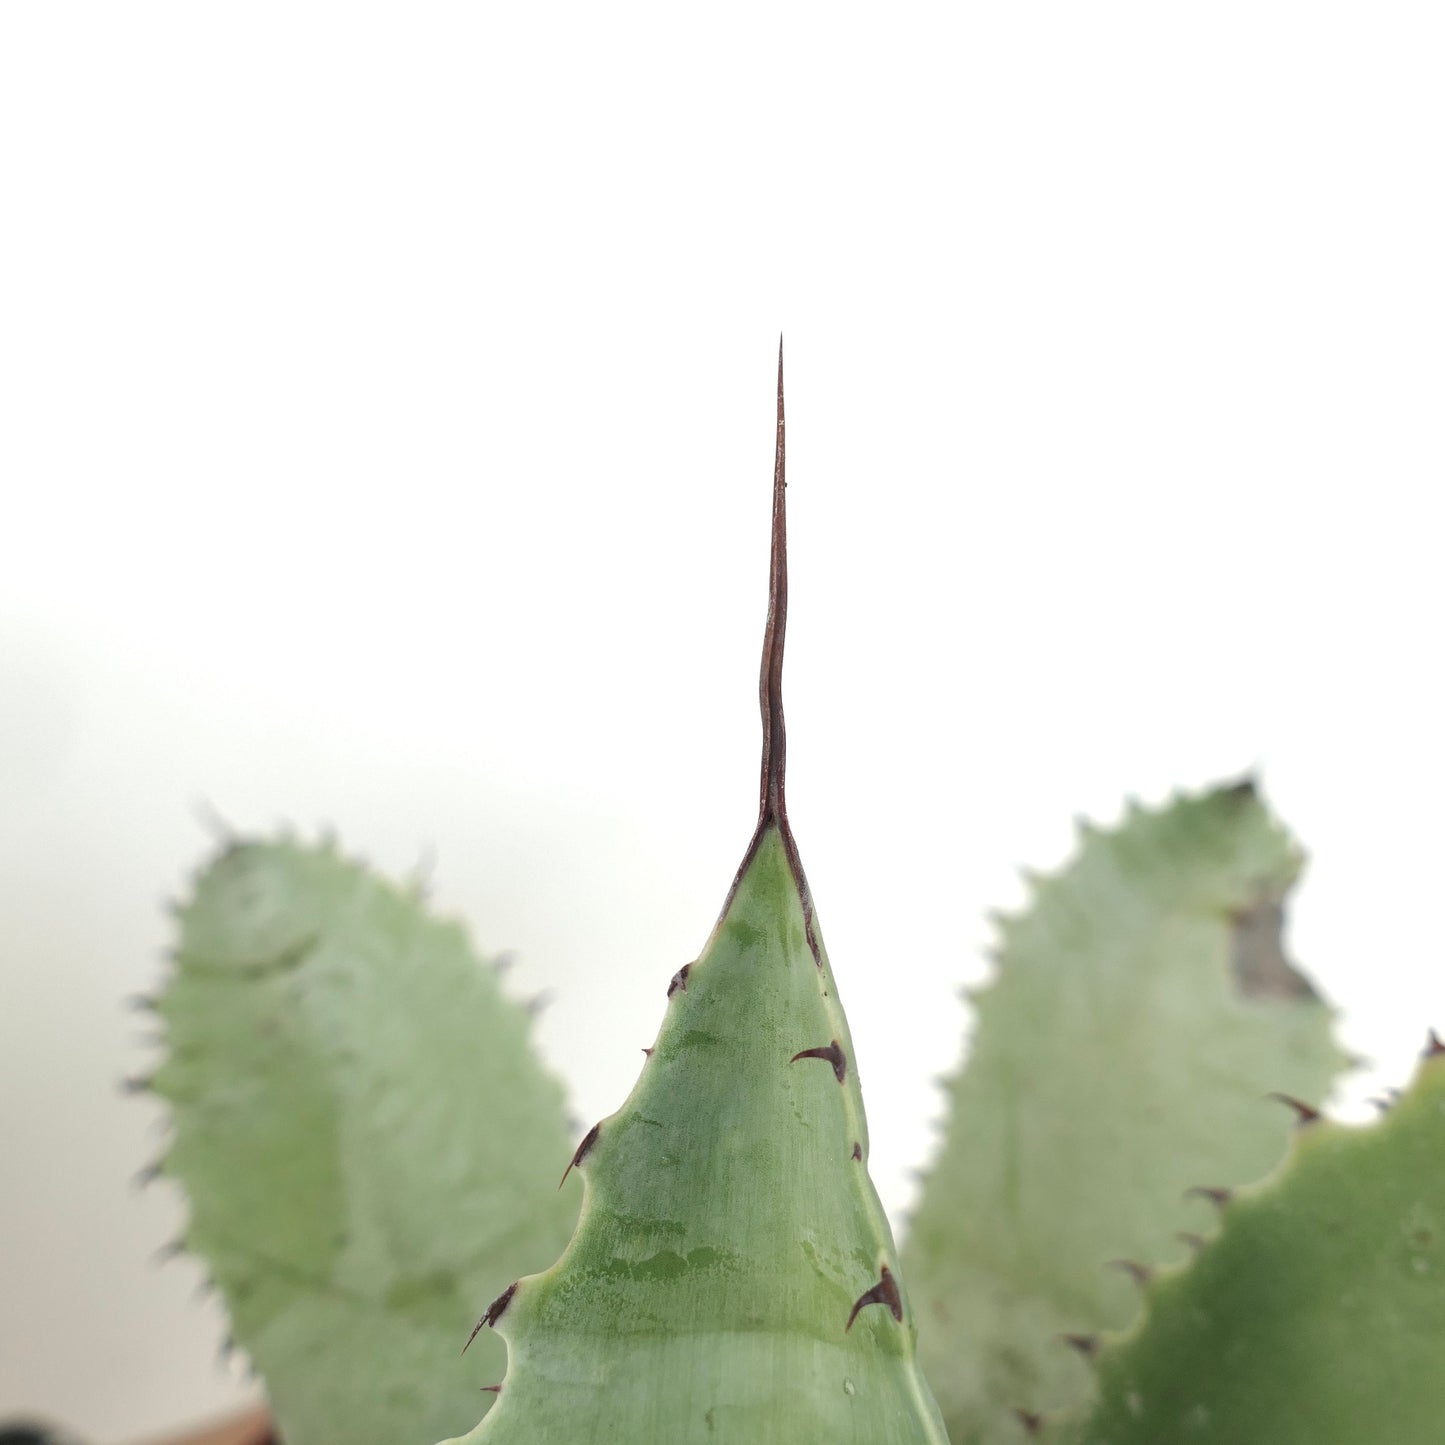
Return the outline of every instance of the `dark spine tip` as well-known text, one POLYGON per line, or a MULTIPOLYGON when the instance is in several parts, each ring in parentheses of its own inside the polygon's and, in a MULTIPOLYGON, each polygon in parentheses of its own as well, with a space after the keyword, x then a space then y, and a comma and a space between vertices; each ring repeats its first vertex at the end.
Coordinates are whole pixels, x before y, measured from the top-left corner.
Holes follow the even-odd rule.
POLYGON ((1295 1112, 1298 1126, 1307 1126, 1320 1120, 1321 1116, 1320 1112, 1308 1104, 1289 1094, 1276 1091, 1270 1093, 1267 1098, 1285 1104, 1295 1112))
POLYGON ((148 1076, 134 1076, 121 1079, 118 1090, 123 1094, 133 1095, 148 1092, 152 1089, 152 1078, 148 1076))
POLYGON ((494 1327, 507 1309, 518 1286, 518 1282, 514 1282, 505 1289, 488 1307, 473 1329, 462 1351, 463 1355, 483 1327, 494 1327))
POLYGON ((1193 1186, 1185 1191, 1184 1198, 1196 1197, 1203 1199, 1221 1209, 1228 1204, 1233 1195, 1233 1190, 1227 1187, 1193 1186))
POLYGON ((788 804, 784 795, 788 768, 788 732, 783 724, 783 645, 788 627, 788 443, 783 415, 783 339, 777 337, 777 436, 773 453, 773 542, 767 575, 767 625, 763 632, 763 666, 758 696, 763 709, 763 768, 757 816, 760 825, 772 822, 785 829, 788 824, 788 804))
POLYGON ((763 739, 760 775, 759 822, 722 908, 725 916, 769 826, 778 830, 802 906, 806 939, 817 968, 823 967, 822 949, 816 933, 811 898, 787 816, 785 792, 786 762, 786 735, 782 696, 782 677, 788 598, 785 413, 782 345, 780 337, 778 373, 774 477, 773 481, 768 606, 761 660, 759 691, 763 739))
POLYGON ((790 1063, 804 1059, 817 1058, 829 1062, 833 1069, 837 1081, 841 1084, 845 1081, 847 1069, 846 1057, 837 1040, 832 1040, 828 1046, 822 1046, 804 1050, 791 1057, 790 1063))
POLYGON ((1013 1412, 1015 1417, 1030 1436, 1036 1436, 1041 1433, 1043 1426, 1043 1418, 1040 1414, 1017 1407, 1013 1412))
POLYGON ((1200 1252, 1207 1246, 1207 1240, 1199 1234, 1189 1231, 1176 1231, 1174 1237, 1181 1243, 1185 1245, 1192 1251, 1196 1253, 1200 1252))
POLYGON ((583 1138, 578 1146, 565 1170, 559 1183, 558 1190, 562 1187, 573 1168, 580 1166, 597 1141, 600 1131, 600 1122, 593 1125, 583 1138))
POLYGON ((479 1392, 486 1393, 491 1393, 499 1395, 503 1387, 501 1383, 497 1383, 489 1386, 481 1387, 479 1392))
POLYGON ((862 1150, 860 1142, 855 1141, 852 1148, 851 1156, 851 1160, 861 1162, 863 1157, 862 1150))
POLYGON ((1426 1046, 1422 1056, 1427 1059, 1435 1058, 1445 1054, 1445 1043, 1435 1029, 1431 1028, 1428 1032, 1426 1046))
POLYGON ((1091 1363, 1096 1358, 1099 1347, 1099 1339, 1096 1335, 1067 1333, 1061 1336, 1062 1341, 1091 1363))
POLYGON ((846 1334, 850 1329, 861 1309, 873 1304, 885 1304, 896 1321, 902 1323, 903 1315, 902 1303, 897 1284, 887 1265, 881 1267, 880 1282, 860 1296, 853 1306, 845 1328, 846 1334))
POLYGON ((763 745, 760 790, 759 826, 772 823, 786 829, 785 781, 786 741, 781 689, 788 595, 785 489, 785 417, 782 346, 780 337, 768 611, 765 632, 760 682, 760 699, 763 728, 763 745))
POLYGON ((1153 1273, 1150 1267, 1137 1261, 1125 1259, 1117 1259, 1108 1262, 1107 1267, 1125 1273, 1141 1288, 1147 1286, 1152 1278, 1153 1273))
POLYGON ((688 978, 692 964, 685 964, 671 977, 666 996, 670 998, 679 991, 686 992, 688 978))
POLYGON ((164 1171, 164 1161, 157 1161, 144 1167, 133 1176, 133 1186, 139 1189, 143 1189, 161 1177, 164 1171))

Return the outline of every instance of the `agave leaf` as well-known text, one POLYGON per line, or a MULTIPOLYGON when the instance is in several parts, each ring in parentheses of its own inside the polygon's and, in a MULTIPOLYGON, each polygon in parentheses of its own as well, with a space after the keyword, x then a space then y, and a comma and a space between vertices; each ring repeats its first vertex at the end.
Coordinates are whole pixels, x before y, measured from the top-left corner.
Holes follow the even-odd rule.
POLYGON ((977 1027, 968 1066, 950 1085, 951 1121, 903 1249, 919 1312, 921 1354, 956 1445, 991 1445, 1025 1438, 1018 1411, 1047 1410, 1079 1397, 1089 1385, 1087 1354, 1098 1331, 1123 1327, 1138 1310, 1138 1289, 1127 1265, 1182 1256, 1180 1235, 1208 1226, 1208 1205, 1184 1194, 1193 1185, 1233 1185, 1266 1172, 1285 1147, 1290 1117, 1266 1096, 1273 1089, 1318 1102, 1346 1060, 1331 1038, 1330 1012, 1279 950, 1283 898, 1301 868, 1299 852, 1247 783, 1181 799, 1159 811, 1136 808, 1114 833, 1085 829, 1079 857, 1059 876, 1037 880, 1031 909, 1003 923, 996 981, 977 997, 977 1027))
POLYGON ((160 1169, 182 1185, 191 1205, 184 1246, 205 1260, 229 1310, 235 1339, 264 1378, 281 1437, 293 1445, 423 1445, 476 1419, 478 1372, 500 1371, 503 1360, 461 1360, 460 1344, 481 1300, 521 1269, 547 1259, 565 1241, 576 1210, 557 1193, 553 1162, 566 1137, 560 1087, 535 1061, 524 1008, 502 997, 495 969, 479 962, 460 926, 430 917, 415 896, 390 885, 333 850, 280 842, 234 842, 198 879, 194 899, 181 912, 174 972, 157 1004, 170 1054, 150 1083, 172 1108, 175 1140, 160 1169))
POLYGON ((573 1445, 583 1440, 669 1445, 722 1441, 791 1445, 804 1441, 874 1445, 945 1441, 942 1425, 915 1358, 913 1321, 889 1228, 867 1173, 868 1139, 851 1040, 787 819, 783 795, 784 738, 780 688, 785 595, 781 357, 771 599, 763 668, 764 762, 760 822, 719 922, 703 954, 672 980, 662 1029, 626 1104, 585 1136, 574 1161, 586 1195, 576 1235, 556 1265, 506 1290, 484 1317, 508 1342, 509 1364, 498 1405, 467 1439, 477 1445, 573 1445))
POLYGON ((1055 1428, 1049 1437, 1078 1445, 1363 1445, 1438 1445, 1445 1429, 1445 1055, 1434 1042, 1410 1089, 1383 1119, 1364 1129, 1318 1119, 1298 1127, 1286 1162, 1264 1182, 1235 1192, 1222 1204, 1218 1233, 1190 1264, 1158 1273, 1146 1284, 1146 1315, 1129 1335, 1102 1343, 1097 1356, 1098 1397, 1083 1424, 1055 1428))

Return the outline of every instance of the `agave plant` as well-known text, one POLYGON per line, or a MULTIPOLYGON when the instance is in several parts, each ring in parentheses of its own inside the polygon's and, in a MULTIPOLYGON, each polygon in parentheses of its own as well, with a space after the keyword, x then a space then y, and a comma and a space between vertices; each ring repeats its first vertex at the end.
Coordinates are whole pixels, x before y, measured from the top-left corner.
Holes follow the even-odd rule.
POLYGON ((705 948, 667 982, 662 1025, 624 1105, 574 1140, 567 1137, 560 1089, 531 1052, 527 1018, 457 925, 433 918, 418 891, 387 883, 329 843, 234 839, 197 875, 158 1010, 167 1056, 145 1084, 170 1104, 175 1141, 151 1172, 178 1180, 191 1202, 184 1247, 205 1258, 287 1445, 575 1444, 580 1441, 1007 1445, 1037 1437, 1065 1445, 1437 1444, 1445 1430, 1445 1051, 1433 1040, 1414 1083, 1375 1127, 1346 1129, 1318 1111, 1345 1059, 1331 1035, 1331 1012, 1280 949, 1283 906, 1301 855, 1248 782, 1130 813, 1111 833, 1084 827, 1076 859, 1000 925, 995 981, 972 1000, 977 1025, 966 1068, 949 1085, 951 1117, 900 1254, 871 1182, 859 1066, 787 811, 781 678, 787 603, 784 416, 780 353, 769 600, 761 679, 763 738, 759 821, 705 948))

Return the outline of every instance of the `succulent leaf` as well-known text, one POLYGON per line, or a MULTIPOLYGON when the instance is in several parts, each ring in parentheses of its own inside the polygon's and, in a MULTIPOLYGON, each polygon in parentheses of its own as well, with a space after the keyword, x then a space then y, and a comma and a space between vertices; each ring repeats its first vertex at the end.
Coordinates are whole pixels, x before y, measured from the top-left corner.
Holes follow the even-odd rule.
POLYGON ((663 1026, 626 1105, 599 1124, 574 1169, 585 1182, 585 1202, 573 1242, 551 1270, 522 1280, 496 1311, 494 1327, 509 1342, 510 1360, 499 1403, 470 1439, 478 1442, 607 1440, 795 1442, 804 1439, 869 1442, 944 1440, 918 1367, 892 1238, 866 1171, 867 1135, 851 1042, 821 938, 815 963, 801 899, 779 829, 765 829, 709 944, 669 1001, 663 1026), (797 1048, 822 1036, 827 1045, 797 1048))
POLYGON ((918 1310, 921 1355, 955 1445, 994 1445, 1028 1438, 1020 1418, 1079 1398, 1090 1385, 1087 1349, 1059 1344, 1125 1326, 1139 1309, 1140 1265, 1183 1256, 1211 1216, 1207 1200, 1184 1197, 1190 1186, 1228 1186, 1260 1176, 1279 1158, 1292 1120, 1270 1089, 1319 1102, 1347 1060, 1331 1038, 1329 1011, 1279 949, 1283 899, 1301 867, 1300 854, 1247 783, 1177 800, 1160 811, 1134 807, 1117 831, 1084 829, 1077 859, 1059 876, 1036 879, 1031 909, 1003 922, 996 981, 975 995, 977 1022, 970 1059, 950 1086, 951 1120, 902 1252, 918 1310))
POLYGON ((475 1421, 478 1375, 499 1379, 503 1353, 489 1341, 490 1361, 458 1356, 477 1305, 522 1270, 549 1259, 567 1238, 576 1209, 557 1192, 553 1163, 566 1138, 560 1088, 533 1056, 526 1010, 502 996, 495 969, 478 960, 460 926, 430 917, 418 900, 334 851, 286 842, 235 842, 199 877, 193 901, 182 910, 174 971, 158 1003, 169 1053, 150 1085, 171 1104, 175 1140, 161 1168, 183 1186, 191 1207, 184 1245, 205 1259, 228 1307, 234 1335, 265 1380, 280 1435, 291 1445, 422 1445, 475 1421))
POLYGON ((1303 1445, 1437 1445, 1445 1431, 1445 1075, 1445 1056, 1431 1052, 1401 1101, 1368 1128, 1346 1127, 1323 1118, 1298 1127, 1286 1161, 1265 1182, 1236 1191, 1222 1208, 1218 1233, 1188 1265, 1157 1273, 1145 1289, 1146 1314, 1131 1333, 1102 1343, 1096 1359, 1097 1397, 1082 1423, 1055 1425, 1047 1438, 1070 1445, 1303 1445))
POLYGON ((859 1445, 945 1445, 947 1436, 916 1360, 913 1321, 887 1222, 866 1170, 868 1139, 851 1039, 787 819, 783 793, 784 740, 780 677, 786 603, 781 358, 771 588, 762 680, 764 751, 759 824, 719 921, 702 955, 671 979, 662 1027, 628 1101, 586 1137, 573 1163, 584 1185, 584 1208, 573 1241, 551 1270, 519 1280, 482 1319, 507 1339, 510 1360, 498 1404, 466 1440, 476 1445, 571 1445, 583 1440, 635 1442, 639 1445, 796 1445, 800 1440, 859 1445))

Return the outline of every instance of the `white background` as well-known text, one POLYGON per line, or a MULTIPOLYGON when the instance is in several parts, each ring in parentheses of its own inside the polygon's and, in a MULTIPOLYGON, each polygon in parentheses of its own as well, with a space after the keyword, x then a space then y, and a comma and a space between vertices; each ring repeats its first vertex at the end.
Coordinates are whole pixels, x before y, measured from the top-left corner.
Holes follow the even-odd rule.
POLYGON ((1345 1102, 1404 1075, 1430 1021, 1445 1022, 1438 892, 1445 796, 1439 656, 1445 221, 1442 21, 1434 4, 574 5, 16 4, 0 16, 0 1411, 48 1411, 105 1443, 186 1423, 244 1393, 213 1361, 221 1323, 194 1295, 199 1269, 149 1261, 182 1217, 174 1197, 127 1182, 157 1149, 154 1111, 114 1087, 148 1058, 120 1001, 160 977, 164 897, 209 847, 201 799, 243 830, 333 822, 351 846, 397 872, 432 854, 436 894, 489 948, 518 951, 517 992, 553 991, 538 1037, 587 1121, 620 1103, 659 1021, 667 979, 708 933, 753 821, 776 334, 787 332, 793 587, 787 687, 793 817, 857 1040, 884 1199, 900 1218, 967 1021, 956 989, 986 973, 987 909, 1020 901, 1017 865, 1056 866, 1070 849, 1070 821, 1254 769, 1315 860, 1293 913, 1293 950, 1343 1007, 1346 1042, 1377 1061, 1345 1102))

